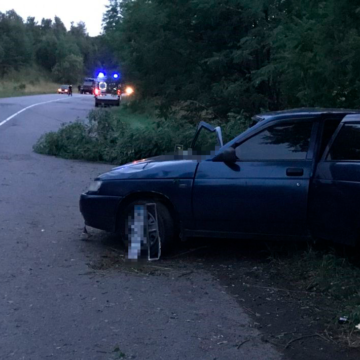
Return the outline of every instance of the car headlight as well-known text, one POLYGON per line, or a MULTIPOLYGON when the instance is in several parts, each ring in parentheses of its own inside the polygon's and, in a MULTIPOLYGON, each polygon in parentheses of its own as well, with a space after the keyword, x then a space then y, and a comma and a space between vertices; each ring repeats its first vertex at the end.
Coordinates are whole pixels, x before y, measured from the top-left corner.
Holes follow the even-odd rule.
POLYGON ((88 190, 90 192, 97 192, 100 188, 102 184, 102 182, 100 181, 95 181, 91 183, 88 190))

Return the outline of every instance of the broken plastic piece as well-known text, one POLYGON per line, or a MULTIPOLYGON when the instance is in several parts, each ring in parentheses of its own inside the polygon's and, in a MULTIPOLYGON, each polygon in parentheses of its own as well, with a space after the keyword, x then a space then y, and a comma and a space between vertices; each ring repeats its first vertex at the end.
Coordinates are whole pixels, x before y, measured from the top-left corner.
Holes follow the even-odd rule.
POLYGON ((339 318, 338 323, 340 324, 344 324, 348 322, 348 318, 347 316, 343 316, 339 318))
POLYGON ((81 240, 84 240, 85 241, 89 239, 89 234, 87 230, 86 226, 84 226, 83 231, 81 235, 81 240))
POLYGON ((161 255, 161 242, 158 224, 158 220, 156 202, 151 204, 146 204, 147 215, 146 218, 146 233, 148 249, 148 261, 156 261, 160 259, 161 255))

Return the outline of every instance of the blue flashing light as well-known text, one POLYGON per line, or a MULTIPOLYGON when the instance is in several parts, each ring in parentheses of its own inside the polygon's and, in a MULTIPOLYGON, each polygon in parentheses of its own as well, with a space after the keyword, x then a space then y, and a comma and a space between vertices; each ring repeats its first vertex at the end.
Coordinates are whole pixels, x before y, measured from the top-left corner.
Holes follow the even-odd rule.
POLYGON ((102 72, 101 71, 98 75, 98 78, 104 78, 105 76, 106 75, 102 72))
POLYGON ((119 74, 118 73, 114 73, 113 76, 114 79, 118 79, 119 78, 119 74))

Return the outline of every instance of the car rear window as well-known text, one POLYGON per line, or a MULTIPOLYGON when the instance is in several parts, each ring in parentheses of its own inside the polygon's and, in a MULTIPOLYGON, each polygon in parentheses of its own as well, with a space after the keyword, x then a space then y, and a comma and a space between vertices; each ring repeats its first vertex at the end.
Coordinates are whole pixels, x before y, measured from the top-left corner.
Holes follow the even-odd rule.
POLYGON ((334 142, 331 148, 327 157, 327 160, 338 161, 360 161, 360 124, 345 124, 341 129, 334 142))

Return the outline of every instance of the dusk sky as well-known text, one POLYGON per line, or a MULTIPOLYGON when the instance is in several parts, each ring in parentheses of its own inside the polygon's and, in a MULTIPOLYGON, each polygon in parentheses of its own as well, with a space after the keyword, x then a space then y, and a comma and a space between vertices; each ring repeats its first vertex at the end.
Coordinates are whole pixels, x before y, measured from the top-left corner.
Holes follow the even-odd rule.
POLYGON ((35 17, 37 21, 41 21, 42 18, 49 18, 53 19, 55 16, 59 16, 69 30, 71 20, 76 23, 81 21, 85 22, 88 31, 90 36, 97 36, 101 31, 101 24, 103 15, 105 11, 105 6, 110 2, 107 0, 63 0, 59 1, 43 0, 13 0, 9 1, 0 1, 0 12, 5 12, 14 9, 25 21, 28 16, 35 17))

